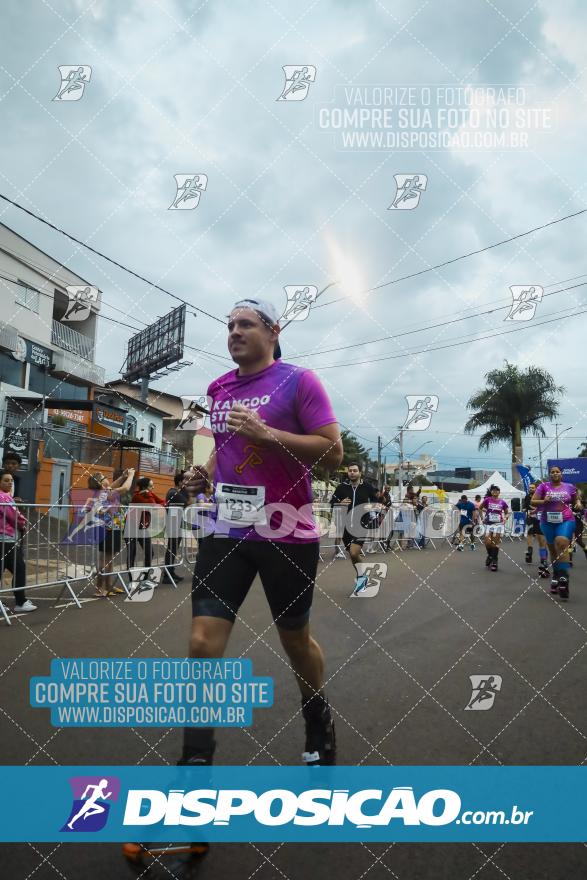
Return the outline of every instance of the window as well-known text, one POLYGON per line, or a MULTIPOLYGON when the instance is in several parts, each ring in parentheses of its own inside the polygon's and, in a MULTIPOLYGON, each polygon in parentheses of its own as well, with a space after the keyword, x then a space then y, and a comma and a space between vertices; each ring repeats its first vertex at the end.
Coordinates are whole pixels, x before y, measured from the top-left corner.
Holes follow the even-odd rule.
POLYGON ((137 434, 137 422, 136 418, 132 416, 127 414, 126 417, 126 421, 125 432, 128 437, 132 438, 136 438, 137 434))
POLYGON ((28 309, 38 314, 39 310, 40 292, 27 286, 24 282, 18 281, 17 284, 15 298, 15 303, 28 309))
POLYGON ((150 422, 148 429, 148 442, 152 444, 156 444, 156 425, 150 422))
POLYGON ((16 360, 12 357, 4 352, 0 352, 0 381, 5 383, 23 388, 24 386, 24 378, 25 364, 16 360))

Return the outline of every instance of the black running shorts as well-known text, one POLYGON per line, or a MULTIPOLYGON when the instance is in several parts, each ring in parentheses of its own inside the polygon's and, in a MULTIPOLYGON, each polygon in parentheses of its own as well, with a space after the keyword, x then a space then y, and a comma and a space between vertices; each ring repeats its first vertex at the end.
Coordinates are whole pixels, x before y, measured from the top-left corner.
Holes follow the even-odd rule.
POLYGON ((302 544, 221 538, 210 535, 200 540, 193 578, 192 593, 192 613, 194 617, 201 616, 219 617, 233 622, 257 574, 260 578, 275 623, 283 629, 294 630, 303 628, 309 620, 319 556, 319 542, 313 542, 302 544))
POLYGON ((540 525, 540 519, 537 517, 529 517, 527 523, 527 534, 533 536, 542 536, 542 531, 540 525))
POLYGON ((367 539, 364 537, 358 538, 348 532, 345 527, 343 534, 342 540, 344 548, 348 550, 351 544, 353 543, 362 547, 367 539))

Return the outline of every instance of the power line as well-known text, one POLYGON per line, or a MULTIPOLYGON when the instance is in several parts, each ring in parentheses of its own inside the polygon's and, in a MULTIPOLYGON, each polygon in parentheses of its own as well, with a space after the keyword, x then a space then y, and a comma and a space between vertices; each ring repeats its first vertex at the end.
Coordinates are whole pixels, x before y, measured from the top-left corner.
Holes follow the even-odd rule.
MULTIPOLYGON (((453 348, 513 333, 531 329, 558 321, 563 320, 563 316, 549 320, 535 323, 533 322, 526 326, 483 336, 446 345, 423 349, 418 351, 403 352, 399 354, 383 356, 365 361, 346 362, 341 364, 319 365, 313 368, 317 370, 334 369, 350 366, 370 364, 391 359, 397 359, 402 357, 419 355, 440 350, 453 348)), ((583 309, 566 316, 568 318, 587 313, 587 309, 583 309)))
POLYGON ((69 239, 74 242, 149 285, 149 286, 162 292, 179 302, 224 325, 226 322, 216 316, 211 314, 153 282, 117 261, 111 258, 47 220, 4 195, 0 192, 0 198, 69 239))
MULTIPOLYGON (((583 209, 579 211, 546 223, 479 249, 467 253, 442 262, 434 266, 408 274, 357 293, 354 295, 372 293, 386 287, 439 269, 470 257, 501 246, 567 220, 576 217, 585 213, 587 209, 583 209)), ((341 297, 314 307, 314 309, 325 307, 348 298, 349 297, 341 297)))
MULTIPOLYGON (((361 341, 356 343, 315 351, 301 352, 297 357, 312 357, 320 355, 378 343, 383 341, 387 341, 418 333, 423 333, 429 330, 436 329, 458 323, 464 321, 485 316, 505 309, 511 307, 511 302, 503 306, 499 306, 495 308, 471 314, 425 326, 416 327, 415 329, 403 331, 398 333, 361 341)), ((544 294, 543 298, 572 290, 583 286, 587 286, 587 282, 581 282, 581 283, 544 294)), ((494 302, 502 302, 503 298, 494 302)))

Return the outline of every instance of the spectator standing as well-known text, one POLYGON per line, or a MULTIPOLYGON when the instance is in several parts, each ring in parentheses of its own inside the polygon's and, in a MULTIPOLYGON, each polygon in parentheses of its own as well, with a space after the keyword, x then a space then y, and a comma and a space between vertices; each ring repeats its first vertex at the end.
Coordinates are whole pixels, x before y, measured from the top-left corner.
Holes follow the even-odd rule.
MULTIPOLYGON (((153 481, 147 477, 141 477, 137 482, 136 490, 132 496, 131 504, 144 506, 149 505, 153 506, 157 505, 161 506, 165 506, 165 500, 155 494, 153 481)), ((134 567, 136 555, 136 551, 137 539, 144 551, 144 567, 150 568, 152 564, 152 540, 150 536, 140 537, 138 539, 131 535, 129 546, 129 568, 134 567)), ((150 531, 151 523, 151 514, 149 510, 143 508, 138 524, 138 530, 150 531)))
POLYGON ((18 533, 24 531, 28 523, 25 517, 19 512, 14 500, 14 479, 10 470, 4 469, 0 472, 0 584, 2 583, 5 570, 11 571, 15 603, 14 612, 32 612, 38 609, 27 597, 25 593, 26 575, 26 569, 22 547, 22 538, 18 533))
POLYGON ((184 473, 177 473, 174 477, 174 486, 168 490, 165 501, 168 513, 167 520, 168 539, 165 556, 165 571, 162 579, 162 583, 173 583, 167 572, 170 572, 174 581, 179 582, 184 578, 176 573, 177 568, 181 561, 178 551, 182 540, 181 534, 183 518, 183 510, 190 504, 190 498, 184 487, 184 473))

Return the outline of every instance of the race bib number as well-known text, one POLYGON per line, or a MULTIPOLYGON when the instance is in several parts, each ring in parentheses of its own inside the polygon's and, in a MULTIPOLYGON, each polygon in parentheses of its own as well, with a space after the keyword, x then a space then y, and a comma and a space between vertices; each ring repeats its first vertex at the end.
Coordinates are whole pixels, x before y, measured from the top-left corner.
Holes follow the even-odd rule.
POLYGON ((491 523, 501 523, 501 514, 498 512, 489 512, 488 515, 488 522, 491 523))
POLYGON ((218 519, 223 521, 232 523, 236 526, 250 526, 256 524, 266 524, 265 503, 265 487, 259 486, 242 486, 220 483, 216 489, 216 496, 218 504, 218 519))
POLYGON ((547 523, 555 524, 559 524, 563 522, 563 512, 547 512, 546 519, 547 523))

